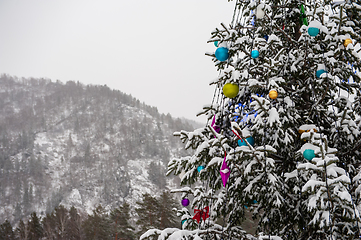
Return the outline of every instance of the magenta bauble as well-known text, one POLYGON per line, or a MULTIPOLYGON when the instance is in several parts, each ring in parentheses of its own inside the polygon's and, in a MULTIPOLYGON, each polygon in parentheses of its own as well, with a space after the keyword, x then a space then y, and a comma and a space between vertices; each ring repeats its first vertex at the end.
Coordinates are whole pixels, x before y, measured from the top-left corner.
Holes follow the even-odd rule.
POLYGON ((190 202, 189 199, 185 198, 183 198, 181 202, 184 207, 185 205, 185 207, 189 205, 190 202))

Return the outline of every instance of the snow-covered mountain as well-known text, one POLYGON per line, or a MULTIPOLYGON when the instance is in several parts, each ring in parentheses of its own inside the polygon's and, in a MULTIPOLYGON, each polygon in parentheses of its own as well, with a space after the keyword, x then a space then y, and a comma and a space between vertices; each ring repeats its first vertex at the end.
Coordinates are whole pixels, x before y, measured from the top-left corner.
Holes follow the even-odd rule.
POLYGON ((178 178, 164 177, 165 167, 172 156, 184 155, 183 145, 172 133, 181 129, 190 130, 194 128, 184 119, 174 119, 170 115, 160 114, 155 107, 149 106, 132 97, 117 90, 112 90, 105 86, 84 85, 78 82, 70 81, 66 83, 52 81, 48 79, 20 79, 3 74, 0 79, 0 222, 7 220, 15 222, 35 211, 40 215, 50 212, 60 204, 69 207, 74 206, 85 213, 89 213, 99 204, 108 209, 118 206, 125 200, 133 207, 141 195, 146 192, 157 195, 160 189, 177 183, 178 178))

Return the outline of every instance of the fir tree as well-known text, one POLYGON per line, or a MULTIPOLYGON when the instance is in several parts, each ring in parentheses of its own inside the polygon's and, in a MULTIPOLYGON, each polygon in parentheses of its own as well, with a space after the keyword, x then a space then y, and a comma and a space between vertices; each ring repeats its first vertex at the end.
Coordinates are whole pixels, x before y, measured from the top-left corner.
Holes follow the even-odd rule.
POLYGON ((2 224, 0 226, 0 239, 3 240, 13 240, 15 239, 15 235, 12 227, 10 222, 7 220, 2 224))
POLYGON ((111 238, 109 217, 106 213, 104 209, 100 204, 94 211, 93 209, 93 214, 88 216, 88 217, 83 223, 83 228, 85 236, 86 239, 95 240, 106 240, 111 238))
POLYGON ((66 235, 66 228, 68 225, 69 219, 68 210, 63 206, 61 205, 56 208, 55 207, 54 214, 55 228, 57 239, 62 240, 68 239, 66 235))
POLYGON ((130 205, 125 202, 123 205, 113 210, 112 211, 110 215, 111 224, 113 233, 113 238, 116 240, 121 239, 126 240, 130 240, 134 239, 134 227, 131 226, 130 221, 130 205))
POLYGON ((181 137, 186 149, 195 149, 191 156, 172 159, 168 166, 168 174, 182 175, 180 184, 188 186, 174 191, 193 200, 189 207, 178 210, 182 220, 182 230, 172 229, 163 230, 153 229, 142 235, 141 239, 177 239, 181 236, 185 239, 254 239, 240 227, 249 209, 258 221, 257 239, 359 239, 361 224, 360 214, 361 152, 361 117, 360 57, 361 23, 360 2, 348 1, 337 2, 320 0, 310 1, 272 0, 236 1, 231 25, 222 24, 211 33, 210 43, 214 43, 217 48, 214 53, 207 53, 213 60, 220 75, 210 84, 215 86, 215 93, 211 105, 205 107, 201 113, 207 116, 208 121, 205 127, 190 132, 182 130, 173 135, 181 137))
POLYGON ((22 240, 28 240, 29 232, 29 230, 27 226, 22 219, 21 219, 19 223, 19 225, 16 230, 16 235, 17 239, 22 240))
POLYGON ((56 226, 54 216, 54 212, 46 214, 46 215, 42 220, 43 236, 47 239, 56 239, 56 226))
POLYGON ((137 224, 140 229, 139 233, 144 233, 147 229, 151 228, 158 227, 159 223, 158 215, 159 213, 159 203, 156 197, 152 197, 150 194, 146 193, 144 194, 143 195, 142 200, 137 202, 137 204, 139 207, 135 209, 138 216, 137 224))
POLYGON ((43 229, 41 225, 40 220, 35 212, 34 211, 31 215, 27 225, 28 230, 29 234, 28 240, 40 240, 43 235, 43 229))
POLYGON ((159 220, 159 229, 163 229, 171 227, 175 227, 179 225, 176 217, 176 213, 174 210, 177 206, 175 202, 175 201, 171 195, 171 193, 167 191, 163 191, 159 198, 159 208, 158 212, 159 220))
POLYGON ((163 166, 159 163, 155 163, 157 162, 153 161, 149 164, 148 169, 148 173, 150 181, 154 183, 156 185, 161 189, 164 189, 166 184, 165 173, 163 169, 163 166))
POLYGON ((73 205, 69 211, 69 221, 67 221, 66 228, 66 239, 71 240, 78 240, 83 239, 82 236, 81 219, 79 214, 77 210, 73 205))

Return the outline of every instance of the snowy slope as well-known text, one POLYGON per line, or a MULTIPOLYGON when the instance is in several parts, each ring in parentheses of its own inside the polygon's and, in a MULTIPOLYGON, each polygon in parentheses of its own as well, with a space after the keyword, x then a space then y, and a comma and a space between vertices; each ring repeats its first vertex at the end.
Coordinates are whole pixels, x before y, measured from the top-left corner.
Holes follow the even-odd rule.
MULTIPOLYGON (((151 162, 156 163, 160 165, 159 174, 163 176, 166 165, 171 157, 185 154, 180 141, 171 134, 180 129, 192 129, 186 120, 174 119, 169 115, 160 114, 155 107, 150 107, 126 94, 110 89, 105 86, 85 86, 79 83, 69 82, 65 84, 44 79, 18 79, 4 75, 0 79, 0 142, 1 158, 0 163, 1 176, 0 200, 2 207, 0 211, 0 223, 6 219, 15 222, 35 211, 43 216, 60 204, 69 208, 74 206, 84 213, 90 213, 99 204, 108 209, 114 208, 124 201, 128 201, 133 208, 143 193, 159 194, 161 189, 156 179, 150 179, 148 169, 151 162)), ((176 179, 169 177, 166 184, 176 184, 176 179)))

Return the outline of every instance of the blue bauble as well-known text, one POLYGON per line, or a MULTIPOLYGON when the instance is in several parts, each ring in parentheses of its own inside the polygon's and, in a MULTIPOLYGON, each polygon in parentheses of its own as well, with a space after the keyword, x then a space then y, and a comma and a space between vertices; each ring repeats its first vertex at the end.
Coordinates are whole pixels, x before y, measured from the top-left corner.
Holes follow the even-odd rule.
POLYGON ((253 57, 254 59, 259 57, 259 51, 257 50, 252 50, 251 55, 252 59, 253 57))
MULTIPOLYGON (((253 137, 251 136, 247 138, 246 137, 246 141, 252 146, 254 146, 255 142, 253 137)), ((245 142, 240 139, 238 141, 238 146, 249 146, 245 143, 247 142, 245 142)))
POLYGON ((314 150, 310 149, 306 149, 303 153, 304 158, 310 161, 315 157, 315 155, 314 150))
POLYGON ((227 60, 229 56, 228 51, 228 49, 224 47, 219 47, 215 52, 215 56, 218 60, 222 62, 222 61, 226 61, 227 60))
POLYGON ((251 136, 247 138, 246 137, 247 142, 252 146, 254 146, 255 142, 254 138, 251 136))
POLYGON ((206 167, 202 166, 198 166, 197 169, 198 172, 200 172, 206 167))
POLYGON ((308 34, 313 37, 317 36, 319 33, 319 29, 314 27, 309 27, 308 30, 308 34))
POLYGON ((323 69, 319 69, 321 70, 317 70, 316 73, 316 77, 319 78, 320 78, 320 76, 324 73, 328 72, 327 71, 323 69))
POLYGON ((183 225, 185 221, 186 223, 187 219, 185 219, 181 221, 182 226, 183 225))
POLYGON ((268 35, 264 35, 264 38, 267 42, 269 37, 268 35))
POLYGON ((215 47, 218 47, 218 41, 215 41, 214 43, 215 47))

